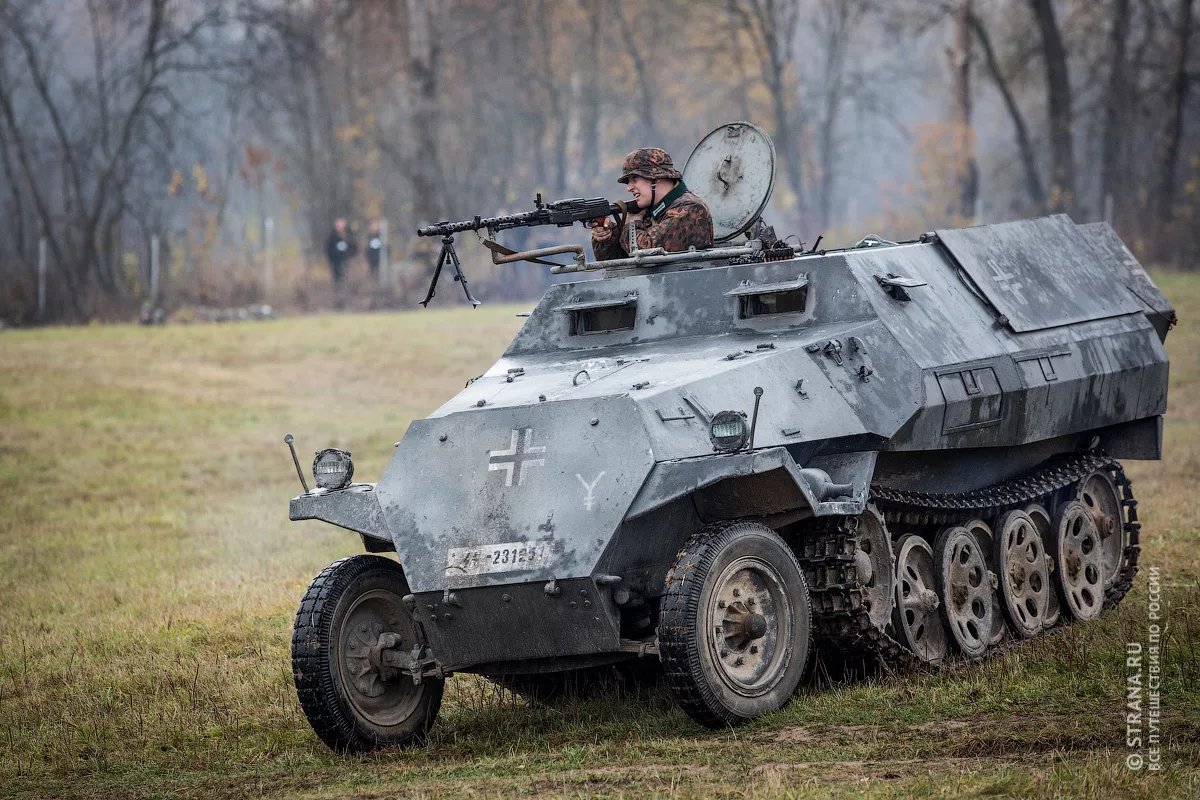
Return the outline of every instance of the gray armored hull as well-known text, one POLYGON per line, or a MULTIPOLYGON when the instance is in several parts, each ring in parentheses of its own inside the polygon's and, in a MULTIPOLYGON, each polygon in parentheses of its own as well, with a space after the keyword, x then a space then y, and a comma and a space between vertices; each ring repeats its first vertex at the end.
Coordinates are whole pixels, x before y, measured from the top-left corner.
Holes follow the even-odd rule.
MULTIPOLYGON (((322 519, 360 532, 370 551, 395 550, 407 584, 403 600, 421 630, 407 673, 438 675, 465 670, 495 675, 563 669, 659 652, 673 686, 685 695, 695 688, 684 673, 700 645, 663 642, 680 622, 688 552, 703 573, 707 541, 742 541, 749 523, 785 542, 806 577, 816 647, 938 663, 956 650, 976 656, 999 635, 1033 635, 1067 617, 1089 618, 1102 597, 1116 603, 1136 569, 1136 522, 1126 481, 1112 459, 1159 459, 1169 366, 1163 343, 1175 313, 1107 225, 1078 225, 1061 217, 926 234, 922 241, 699 269, 621 270, 602 280, 557 285, 549 289, 499 361, 433 414, 411 425, 379 483, 301 495, 292 501, 292 519, 322 519), (952 557, 1000 576, 998 591, 972 589, 988 608, 955 616, 942 592, 958 577, 932 575, 952 557), (1102 550, 1103 559, 1083 553, 1075 583, 1053 574, 1056 545, 1064 574, 1074 540, 1102 550), (912 625, 922 614, 945 624, 945 641, 920 641, 912 625), (1030 576, 1004 559, 1029 546, 1030 576), (1060 590, 1029 588, 1045 578, 1060 590)), ((759 663, 735 646, 753 647, 776 616, 744 608, 732 617, 733 600, 718 621, 736 634, 709 647, 717 668, 728 655, 732 701, 680 700, 697 720, 720 724, 756 714, 739 706, 741 671, 759 663)), ((791 592, 786 566, 744 578, 776 606, 791 592)), ((787 673, 787 657, 775 655, 762 674, 787 673)))

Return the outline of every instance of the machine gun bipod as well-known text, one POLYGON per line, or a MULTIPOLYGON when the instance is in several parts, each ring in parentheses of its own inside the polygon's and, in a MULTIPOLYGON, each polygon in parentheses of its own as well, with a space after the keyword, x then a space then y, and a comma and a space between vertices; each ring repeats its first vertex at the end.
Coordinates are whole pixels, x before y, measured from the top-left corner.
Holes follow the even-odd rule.
POLYGON ((449 261, 455 269, 454 281, 461 282, 466 298, 473 308, 478 307, 481 303, 473 297, 469 289, 467 279, 461 268, 460 262, 454 246, 454 238, 452 234, 448 233, 442 236, 442 247, 431 281, 426 297, 419 304, 427 308, 428 304, 435 294, 438 280, 444 264, 449 261))

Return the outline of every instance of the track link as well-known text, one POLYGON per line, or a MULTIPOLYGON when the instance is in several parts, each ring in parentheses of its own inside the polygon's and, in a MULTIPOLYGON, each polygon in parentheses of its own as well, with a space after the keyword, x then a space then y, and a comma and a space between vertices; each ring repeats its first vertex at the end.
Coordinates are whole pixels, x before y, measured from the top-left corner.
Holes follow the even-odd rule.
MULTIPOLYGON (((989 487, 958 494, 940 494, 901 490, 877 485, 871 487, 871 500, 883 513, 887 524, 942 525, 959 522, 974 516, 992 518, 1036 501, 1051 507, 1054 496, 1097 470, 1106 471, 1120 491, 1125 541, 1119 578, 1105 594, 1104 609, 1115 608, 1131 588, 1138 569, 1140 526, 1131 484, 1118 462, 1098 452, 1053 459, 1023 475, 989 487)), ((826 647, 850 656, 878 660, 886 669, 903 670, 924 665, 904 645, 871 622, 869 609, 864 602, 865 589, 859 585, 855 565, 857 517, 832 516, 814 519, 807 528, 796 555, 805 572, 812 596, 817 640, 826 647)))

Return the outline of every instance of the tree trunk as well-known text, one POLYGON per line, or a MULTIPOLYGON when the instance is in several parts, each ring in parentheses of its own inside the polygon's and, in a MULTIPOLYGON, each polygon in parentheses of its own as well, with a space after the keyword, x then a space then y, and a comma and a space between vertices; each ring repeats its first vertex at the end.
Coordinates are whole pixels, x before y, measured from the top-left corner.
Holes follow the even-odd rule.
POLYGON ((602 33, 601 17, 602 9, 597 3, 580 0, 580 13, 584 14, 587 21, 587 31, 582 44, 580 126, 581 151, 579 164, 580 176, 584 185, 589 185, 599 178, 601 160, 600 155, 600 122, 598 40, 602 33))
POLYGON ((1177 26, 1178 33, 1172 60, 1172 71, 1167 98, 1167 117, 1163 133, 1163 145, 1160 158, 1158 183, 1152 208, 1155 214, 1157 232, 1154 249, 1158 258, 1165 259, 1175 250, 1169 234, 1174 217, 1177 188, 1177 171, 1182 139, 1184 110, 1190 85, 1190 76, 1188 72, 1188 53, 1193 26, 1194 0, 1180 0, 1181 17, 1177 26))
POLYGON ((1030 0, 1041 36, 1042 54, 1045 67, 1052 164, 1051 171, 1050 205, 1051 211, 1070 211, 1075 204, 1075 174, 1072 129, 1073 118, 1071 104, 1072 99, 1065 47, 1055 15, 1051 0, 1030 0))
POLYGON ((640 113, 642 133, 646 137, 645 146, 663 146, 657 120, 655 93, 644 56, 637 44, 634 33, 621 4, 617 4, 613 10, 619 21, 621 38, 626 47, 635 75, 640 101, 640 113))
POLYGON ((988 32, 980 19, 972 14, 971 24, 975 34, 984 52, 988 70, 1001 96, 1009 116, 1013 123, 1027 192, 1037 214, 1044 214, 1048 210, 1045 193, 1038 170, 1036 156, 1028 130, 1028 126, 1014 96, 1008 81, 1002 72, 988 32))
POLYGON ((757 50, 761 51, 758 57, 761 76, 769 97, 776 149, 783 166, 786 179, 795 200, 795 214, 802 219, 806 208, 802 159, 802 139, 793 128, 793 121, 785 92, 790 93, 786 80, 791 61, 791 49, 799 14, 797 0, 727 0, 727 9, 733 21, 749 34, 757 50))
POLYGON ((555 68, 554 47, 555 37, 552 32, 554 7, 546 4, 545 0, 539 0, 536 10, 536 24, 540 40, 538 46, 545 59, 545 67, 540 77, 544 83, 549 104, 549 114, 553 124, 545 126, 552 138, 550 145, 553 169, 552 196, 563 197, 566 191, 567 170, 568 116, 564 107, 562 87, 560 83, 564 78, 555 68))
POLYGON ((972 124, 972 101, 970 80, 972 0, 958 0, 954 11, 955 43, 951 52, 954 104, 954 123, 957 155, 961 158, 958 175, 958 215, 968 219, 974 219, 977 200, 979 176, 974 150, 974 138, 972 124))
POLYGON ((438 142, 438 79, 440 63, 440 48, 437 38, 441 31, 441 13, 438 9, 440 0, 408 0, 410 72, 416 88, 413 94, 413 121, 417 150, 412 179, 415 196, 420 199, 420 204, 434 218, 440 219, 444 213, 444 203, 440 192, 444 177, 442 170, 438 142))
POLYGON ((1124 171, 1119 163, 1122 151, 1122 142, 1126 133, 1128 98, 1128 67, 1126 53, 1130 16, 1130 0, 1115 0, 1113 10, 1108 50, 1111 67, 1105 94, 1104 128, 1102 136, 1099 193, 1097 206, 1101 209, 1107 208, 1108 198, 1114 195, 1114 209, 1117 177, 1124 171))

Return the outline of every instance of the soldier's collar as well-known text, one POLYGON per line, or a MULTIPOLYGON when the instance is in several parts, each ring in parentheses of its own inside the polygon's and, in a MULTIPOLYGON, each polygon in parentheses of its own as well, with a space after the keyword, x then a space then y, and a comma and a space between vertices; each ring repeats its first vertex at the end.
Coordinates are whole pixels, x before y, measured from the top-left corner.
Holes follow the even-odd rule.
POLYGON ((681 178, 674 188, 657 203, 650 211, 650 217, 652 221, 657 221, 664 215, 666 211, 681 195, 687 191, 686 185, 681 178))

